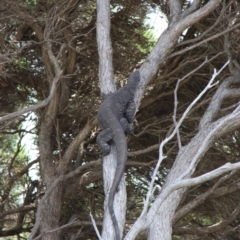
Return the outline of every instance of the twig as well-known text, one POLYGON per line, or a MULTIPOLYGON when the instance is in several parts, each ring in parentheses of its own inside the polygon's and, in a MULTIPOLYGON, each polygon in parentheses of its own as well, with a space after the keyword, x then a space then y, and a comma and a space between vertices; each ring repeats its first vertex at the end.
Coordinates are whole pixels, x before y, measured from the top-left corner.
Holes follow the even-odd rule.
POLYGON ((99 239, 100 240, 102 240, 101 236, 96 225, 96 223, 91 213, 90 212, 90 216, 92 223, 92 224, 99 239))
MULTIPOLYGON (((179 86, 181 80, 179 79, 177 82, 174 92, 174 106, 173 121, 175 127, 176 129, 177 123, 176 117, 177 115, 177 108, 178 102, 177 93, 179 86)), ((176 132, 177 136, 178 145, 179 151, 182 147, 180 134, 179 129, 179 128, 177 130, 177 134, 176 132)))

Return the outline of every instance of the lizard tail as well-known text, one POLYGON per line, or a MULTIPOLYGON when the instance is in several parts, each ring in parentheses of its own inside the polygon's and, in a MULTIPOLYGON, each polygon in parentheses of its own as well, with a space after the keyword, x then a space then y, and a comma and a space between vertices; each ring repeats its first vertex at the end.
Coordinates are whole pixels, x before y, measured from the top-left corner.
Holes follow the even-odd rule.
POLYGON ((109 196, 108 206, 110 217, 111 215, 111 218, 115 232, 115 234, 116 240, 120 240, 121 239, 120 236, 120 232, 118 224, 114 210, 113 205, 114 195, 110 193, 109 196))
POLYGON ((127 145, 126 138, 121 125, 116 122, 115 123, 115 127, 113 131, 113 140, 116 147, 117 155, 117 166, 114 178, 112 185, 110 189, 108 201, 108 207, 109 211, 115 231, 116 240, 121 240, 121 236, 118 223, 116 217, 113 206, 115 193, 118 191, 119 184, 124 174, 125 167, 127 158, 127 145))

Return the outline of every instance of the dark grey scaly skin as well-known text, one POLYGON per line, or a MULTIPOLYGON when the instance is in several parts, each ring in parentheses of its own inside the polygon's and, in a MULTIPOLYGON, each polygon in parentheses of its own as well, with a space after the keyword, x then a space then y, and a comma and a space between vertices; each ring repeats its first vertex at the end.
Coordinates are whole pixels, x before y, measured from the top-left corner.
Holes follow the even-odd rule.
POLYGON ((135 109, 136 111, 136 106, 133 100, 135 95, 136 89, 140 81, 140 75, 139 71, 135 71, 129 76, 128 83, 123 87, 108 96, 103 102, 100 107, 98 111, 98 117, 99 123, 103 130, 99 133, 96 140, 98 145, 100 146, 101 152, 104 155, 108 155, 111 149, 110 145, 112 141, 115 144, 117 153, 117 166, 115 176, 109 193, 108 204, 109 213, 110 213, 113 224, 115 230, 116 240, 120 240, 121 236, 116 217, 114 211, 113 207, 114 197, 124 173, 127 157, 127 144, 125 134, 132 134, 132 127, 131 125, 134 119, 135 109))

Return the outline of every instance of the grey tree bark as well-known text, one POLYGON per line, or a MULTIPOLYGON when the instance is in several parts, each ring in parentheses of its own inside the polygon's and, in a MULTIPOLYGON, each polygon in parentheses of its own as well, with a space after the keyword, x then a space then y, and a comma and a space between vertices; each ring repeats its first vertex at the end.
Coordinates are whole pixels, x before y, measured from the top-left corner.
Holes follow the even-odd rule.
MULTIPOLYGON (((110 34, 110 0, 97 0, 97 38, 99 58, 99 79, 101 91, 102 94, 105 95, 115 91, 116 89, 114 83, 113 69, 112 60, 112 48, 110 34)), ((103 173, 105 198, 104 205, 104 216, 102 234, 102 239, 115 239, 115 233, 110 215, 108 211, 107 202, 108 204, 108 194, 115 175, 117 159, 117 155, 115 147, 112 146, 110 154, 104 157, 103 162, 103 173)), ((114 209, 118 223, 119 229, 122 234, 125 222, 126 202, 126 188, 124 179, 123 178, 119 186, 119 190, 114 199, 114 209)))

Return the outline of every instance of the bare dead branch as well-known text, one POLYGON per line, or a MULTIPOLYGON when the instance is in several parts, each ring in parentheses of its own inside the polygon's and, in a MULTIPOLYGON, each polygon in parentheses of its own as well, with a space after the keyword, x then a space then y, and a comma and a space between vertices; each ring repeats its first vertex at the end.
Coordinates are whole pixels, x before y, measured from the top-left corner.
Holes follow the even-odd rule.
MULTIPOLYGON (((240 169, 240 163, 236 163, 230 164, 232 163, 227 163, 222 166, 214 170, 200 176, 194 178, 186 179, 181 180, 177 181, 171 185, 163 192, 162 191, 161 197, 156 201, 159 203, 163 201, 167 196, 164 195, 168 195, 172 192, 180 188, 182 188, 194 186, 198 185, 213 179, 222 175, 225 173, 236 170, 240 169)), ((154 208, 150 210, 152 213, 152 211, 156 210, 155 205, 154 208)))
MULTIPOLYGON (((197 153, 193 159, 192 159, 191 163, 188 167, 188 168, 180 177, 180 179, 182 179, 186 176, 194 169, 199 158, 198 154, 197 153)), ((217 72, 215 68, 214 71, 214 72, 211 79, 209 83, 206 87, 207 89, 216 85, 217 84, 219 83, 217 82, 214 84, 210 83, 221 73, 224 68, 228 65, 229 61, 226 62, 228 63, 225 63, 223 67, 217 72)), ((200 149, 204 149, 204 145, 202 145, 200 149)), ((211 138, 211 134, 209 134, 208 138, 211 138)), ((193 103, 196 101, 194 100, 192 103, 193 103)), ((191 103, 190 105, 192 105, 191 103)), ((215 128, 214 130, 216 130, 215 128)), ((200 94, 201 96, 201 93, 200 94)), ((207 141, 206 142, 207 144, 207 141)))
POLYGON ((99 240, 102 240, 101 236, 99 232, 95 221, 91 213, 90 212, 90 216, 92 224, 94 227, 94 228, 99 240))
MULTIPOLYGON (((178 99, 177 94, 180 83, 189 76, 191 75, 199 69, 204 65, 212 60, 218 56, 215 56, 209 60, 206 57, 205 61, 196 68, 183 77, 184 78, 178 79, 178 81, 175 88, 174 93, 174 104, 173 121, 175 128, 177 124, 177 118, 176 120, 177 115, 177 111, 178 99)), ((181 139, 179 131, 179 128, 177 131, 178 146, 180 150, 182 146, 181 142, 181 139)))

